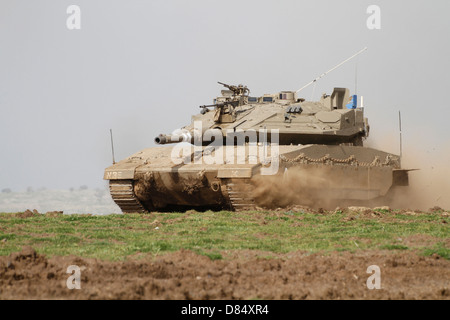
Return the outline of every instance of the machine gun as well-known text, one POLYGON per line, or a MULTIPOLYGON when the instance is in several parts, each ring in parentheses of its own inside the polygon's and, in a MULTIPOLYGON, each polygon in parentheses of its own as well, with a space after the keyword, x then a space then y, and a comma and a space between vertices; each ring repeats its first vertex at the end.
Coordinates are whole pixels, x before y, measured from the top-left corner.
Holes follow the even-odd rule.
POLYGON ((233 92, 233 96, 242 96, 247 94, 251 92, 250 91, 247 87, 240 84, 238 86, 230 85, 220 82, 217 82, 227 88, 233 92))
POLYGON ((198 106, 203 109, 210 108, 223 108, 226 106, 230 106, 235 107, 239 106, 239 100, 235 100, 231 101, 227 101, 214 104, 210 105, 206 105, 198 106))
POLYGON ((237 100, 232 100, 230 101, 226 101, 210 105, 204 105, 199 107, 203 109, 201 110, 201 114, 205 114, 209 110, 206 108, 214 107, 215 109, 214 121, 217 123, 225 123, 234 122, 236 118, 235 108, 239 106, 241 101, 237 100))

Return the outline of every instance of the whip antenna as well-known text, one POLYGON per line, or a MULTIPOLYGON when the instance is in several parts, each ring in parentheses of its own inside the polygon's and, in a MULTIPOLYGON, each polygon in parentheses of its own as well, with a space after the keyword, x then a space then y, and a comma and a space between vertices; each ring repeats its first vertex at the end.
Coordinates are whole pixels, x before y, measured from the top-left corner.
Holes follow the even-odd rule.
POLYGON ((112 150, 112 156, 113 164, 117 163, 115 161, 114 151, 113 138, 112 129, 110 129, 111 144, 112 150))
POLYGON ((296 93, 297 93, 314 83, 318 80, 323 77, 327 74, 336 69, 347 62, 352 59, 366 50, 367 50, 367 47, 364 48, 353 55, 345 60, 334 67, 313 80, 301 88, 296 91, 296 93))
POLYGON ((400 157, 402 157, 402 134, 401 119, 401 113, 399 110, 399 128, 400 144, 400 157))

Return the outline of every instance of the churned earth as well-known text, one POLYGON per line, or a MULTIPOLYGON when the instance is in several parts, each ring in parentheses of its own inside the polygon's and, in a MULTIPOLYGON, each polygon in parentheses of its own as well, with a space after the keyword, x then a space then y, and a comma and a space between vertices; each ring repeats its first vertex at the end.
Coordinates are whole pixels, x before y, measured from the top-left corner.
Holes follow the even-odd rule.
POLYGON ((287 254, 278 254, 248 250, 223 252, 223 259, 215 260, 188 250, 181 250, 159 256, 149 255, 136 256, 125 261, 115 262, 72 256, 48 258, 44 255, 38 254, 30 247, 26 247, 20 252, 0 257, 0 299, 7 299, 450 299, 450 262, 436 255, 425 257, 412 252, 368 251, 355 253, 343 252, 334 252, 326 254, 308 254, 300 251, 287 254), (66 282, 71 274, 66 273, 69 265, 77 265, 80 269, 80 281, 81 289, 68 289, 66 282), (372 275, 366 271, 370 265, 379 265, 381 289, 367 289, 367 279, 372 275))

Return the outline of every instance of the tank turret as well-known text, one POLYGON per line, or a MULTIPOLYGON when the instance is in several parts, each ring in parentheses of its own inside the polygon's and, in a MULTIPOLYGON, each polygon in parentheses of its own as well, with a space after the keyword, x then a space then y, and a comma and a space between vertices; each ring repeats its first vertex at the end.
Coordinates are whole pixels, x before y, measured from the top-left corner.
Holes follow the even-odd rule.
MULTIPOLYGON (((334 88, 332 95, 323 94, 319 101, 307 101, 303 98, 298 98, 296 93, 292 91, 284 91, 273 94, 265 94, 259 97, 248 96, 249 91, 247 87, 242 85, 236 86, 223 84, 231 90, 222 91, 222 95, 214 99, 214 104, 200 106, 201 110, 200 114, 193 116, 191 124, 180 129, 183 133, 174 135, 162 134, 154 139, 157 144, 184 142, 194 143, 194 136, 193 131, 195 122, 201 122, 201 134, 210 129, 219 129, 223 134, 224 143, 228 134, 238 131, 255 131, 258 138, 260 131, 278 129, 279 145, 318 144, 336 145, 343 144, 362 146, 363 141, 368 135, 368 120, 364 116, 364 109, 357 106, 357 95, 350 95, 348 88, 334 88)), ((202 140, 202 145, 208 145, 209 141, 202 140)))

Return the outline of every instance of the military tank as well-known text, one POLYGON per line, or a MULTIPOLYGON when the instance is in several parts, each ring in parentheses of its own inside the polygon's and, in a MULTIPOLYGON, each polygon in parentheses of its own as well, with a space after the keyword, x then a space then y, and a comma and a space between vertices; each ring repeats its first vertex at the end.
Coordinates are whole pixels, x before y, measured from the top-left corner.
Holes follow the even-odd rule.
POLYGON ((285 91, 253 97, 245 85, 230 85, 218 82, 225 87, 211 105, 202 105, 198 114, 192 116, 190 124, 169 134, 161 134, 155 138, 156 147, 144 149, 105 169, 104 179, 109 180, 111 197, 124 213, 196 209, 201 210, 209 209, 248 210, 258 207, 280 207, 295 204, 324 207, 332 207, 341 203, 364 203, 386 198, 395 187, 408 185, 408 170, 401 168, 400 156, 363 146, 363 142, 369 136, 369 124, 364 115, 364 108, 358 105, 358 97, 345 88, 334 88, 331 94, 323 94, 319 101, 308 101, 291 91, 285 91))

